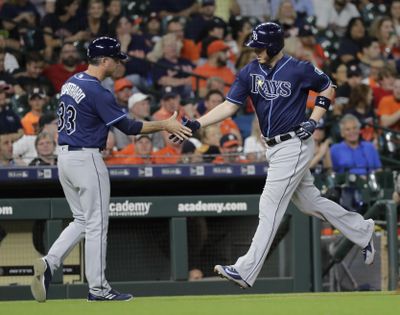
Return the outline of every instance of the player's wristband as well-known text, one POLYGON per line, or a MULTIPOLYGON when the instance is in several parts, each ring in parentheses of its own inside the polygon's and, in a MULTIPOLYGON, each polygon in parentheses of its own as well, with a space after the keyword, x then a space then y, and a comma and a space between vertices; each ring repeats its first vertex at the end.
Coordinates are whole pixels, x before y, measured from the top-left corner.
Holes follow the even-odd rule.
POLYGON ((323 108, 327 110, 329 109, 331 102, 332 101, 328 98, 324 96, 317 96, 315 102, 315 106, 318 106, 323 108))

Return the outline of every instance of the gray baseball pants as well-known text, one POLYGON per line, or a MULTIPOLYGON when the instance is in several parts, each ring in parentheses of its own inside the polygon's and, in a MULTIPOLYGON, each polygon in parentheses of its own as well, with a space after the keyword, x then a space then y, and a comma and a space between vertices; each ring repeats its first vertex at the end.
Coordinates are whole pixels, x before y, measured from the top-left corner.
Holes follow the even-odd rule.
POLYGON ((57 269, 76 244, 85 238, 85 272, 90 292, 95 295, 102 296, 109 292, 111 288, 105 277, 107 238, 109 209, 110 189, 109 175, 101 154, 98 149, 84 149, 80 151, 68 151, 68 146, 61 146, 58 161, 59 178, 66 198, 73 214, 74 220, 66 227, 52 246, 45 258, 49 264, 52 272, 57 269))
POLYGON ((307 214, 315 216, 330 223, 352 242, 363 248, 367 245, 372 236, 374 225, 373 219, 366 220, 358 213, 348 211, 336 203, 321 196, 319 190, 313 185, 313 178, 309 170, 309 164, 314 154, 314 141, 311 137, 303 142, 297 137, 267 148, 266 154, 269 165, 266 183, 260 198, 259 207, 259 223, 248 252, 237 260, 234 267, 248 284, 252 286, 260 272, 278 228, 290 201, 292 201, 299 210, 307 214))

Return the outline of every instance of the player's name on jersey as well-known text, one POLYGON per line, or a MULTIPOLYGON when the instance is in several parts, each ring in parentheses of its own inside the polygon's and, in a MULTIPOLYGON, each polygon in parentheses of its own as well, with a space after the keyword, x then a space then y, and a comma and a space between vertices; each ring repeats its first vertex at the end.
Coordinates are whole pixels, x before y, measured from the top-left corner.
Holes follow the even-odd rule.
POLYGON ((69 82, 65 84, 64 84, 61 91, 61 95, 67 95, 73 98, 76 103, 79 104, 82 100, 82 99, 86 97, 85 93, 82 90, 79 86, 73 83, 69 82))

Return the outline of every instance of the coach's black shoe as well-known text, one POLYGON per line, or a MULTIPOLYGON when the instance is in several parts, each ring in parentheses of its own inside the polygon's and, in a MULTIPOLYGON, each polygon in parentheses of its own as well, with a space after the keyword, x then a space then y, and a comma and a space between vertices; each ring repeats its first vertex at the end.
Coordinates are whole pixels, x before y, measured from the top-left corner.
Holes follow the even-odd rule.
POLYGON ((88 295, 87 300, 90 301, 128 301, 132 299, 134 297, 130 294, 124 293, 120 293, 117 291, 113 289, 111 289, 108 293, 103 296, 97 296, 89 292, 88 295))
POLYGON ((214 272, 221 277, 231 281, 238 285, 243 289, 245 289, 251 287, 246 281, 242 279, 242 278, 237 271, 233 266, 228 266, 216 265, 214 268, 214 272))
POLYGON ((33 270, 34 276, 31 285, 31 291, 33 296, 36 301, 41 302, 45 302, 47 297, 48 288, 52 278, 51 270, 48 263, 44 258, 40 258, 35 261, 33 266, 33 270))
POLYGON ((363 256, 364 258, 364 262, 366 265, 370 265, 374 263, 375 250, 372 236, 371 239, 365 248, 362 249, 363 256))

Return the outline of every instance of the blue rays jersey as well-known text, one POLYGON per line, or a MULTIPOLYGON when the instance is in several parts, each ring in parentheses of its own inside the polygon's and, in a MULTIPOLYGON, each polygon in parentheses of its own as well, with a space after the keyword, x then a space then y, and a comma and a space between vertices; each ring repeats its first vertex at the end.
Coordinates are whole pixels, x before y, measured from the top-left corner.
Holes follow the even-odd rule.
POLYGON ((258 117, 261 130, 263 135, 268 138, 281 134, 293 131, 294 127, 306 120, 305 114, 307 97, 310 90, 320 92, 328 88, 331 82, 328 76, 308 62, 298 60, 290 56, 284 55, 271 70, 268 67, 260 65, 257 60, 251 62, 241 69, 226 98, 229 101, 240 106, 244 105, 248 95, 251 98, 258 117))
POLYGON ((98 79, 83 72, 81 72, 69 78, 61 89, 61 95, 57 112, 58 118, 58 130, 59 134, 58 141, 59 145, 67 145, 79 147, 100 148, 105 148, 109 128, 115 123, 127 116, 116 102, 114 96, 108 90, 103 87, 98 79))

